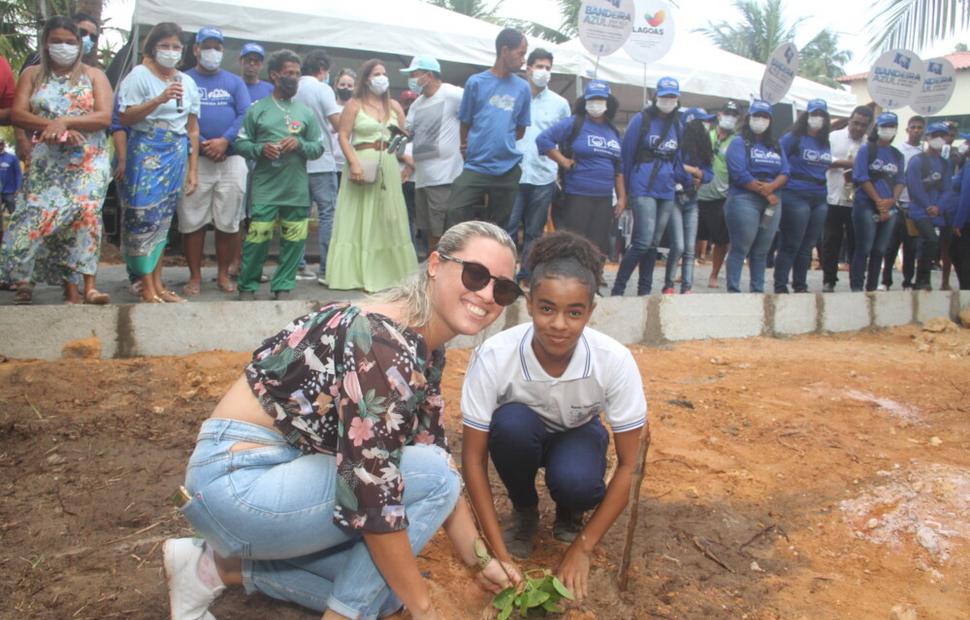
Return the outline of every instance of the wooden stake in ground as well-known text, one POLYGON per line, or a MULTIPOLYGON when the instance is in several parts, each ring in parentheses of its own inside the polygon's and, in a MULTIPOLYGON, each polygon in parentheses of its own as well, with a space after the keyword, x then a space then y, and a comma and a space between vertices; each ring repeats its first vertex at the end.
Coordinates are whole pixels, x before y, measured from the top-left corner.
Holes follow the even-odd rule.
POLYGON ((621 591, 626 591, 628 584, 628 573, 635 531, 637 526, 640 491, 644 476, 647 454, 651 438, 649 427, 646 423, 641 434, 636 467, 630 493, 630 514, 620 570, 618 576, 618 586, 621 591))

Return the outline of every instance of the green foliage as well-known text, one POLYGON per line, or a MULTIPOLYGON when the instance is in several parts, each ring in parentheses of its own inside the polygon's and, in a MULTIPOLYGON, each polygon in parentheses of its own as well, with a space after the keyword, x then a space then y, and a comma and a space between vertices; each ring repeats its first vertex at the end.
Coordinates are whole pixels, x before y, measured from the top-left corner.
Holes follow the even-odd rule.
POLYGON ((766 0, 763 6, 759 0, 733 0, 732 4, 742 15, 739 23, 733 24, 723 21, 717 23, 709 22, 707 27, 696 29, 708 37, 719 47, 732 53, 764 63, 769 59, 772 52, 781 44, 792 41, 795 37, 798 26, 805 18, 800 18, 789 24, 785 21, 782 0, 766 0))
POLYGON ((516 587, 507 588, 494 597, 492 604, 494 608, 498 610, 498 620, 507 620, 517 610, 520 617, 544 616, 548 614, 558 614, 564 611, 560 603, 564 600, 573 600, 574 596, 558 579, 547 570, 539 570, 530 574, 539 573, 538 577, 531 577, 529 573, 524 580, 516 587))
POLYGON ((954 51, 957 52, 965 52, 970 51, 970 49, 966 43, 958 43, 955 47, 954 51))
POLYGON ((870 52, 874 56, 886 50, 903 47, 919 53, 925 48, 936 41, 970 28, 970 4, 965 0, 872 0, 872 15, 868 22, 870 52))
POLYGON ((799 70, 799 75, 834 88, 838 88, 839 84, 836 79, 845 75, 844 65, 852 58, 852 54, 849 50, 839 49, 838 36, 826 27, 821 31, 801 50, 799 70))
POLYGON ((500 18, 495 14, 504 0, 500 0, 493 6, 489 8, 484 0, 426 0, 430 4, 456 12, 464 15, 497 23, 500 18))

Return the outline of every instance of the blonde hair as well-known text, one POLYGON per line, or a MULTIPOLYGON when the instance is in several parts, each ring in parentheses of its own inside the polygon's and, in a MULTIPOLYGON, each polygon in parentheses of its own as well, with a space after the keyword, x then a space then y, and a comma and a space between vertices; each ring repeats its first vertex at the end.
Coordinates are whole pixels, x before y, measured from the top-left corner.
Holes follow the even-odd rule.
MULTIPOLYGON (((397 285, 371 296, 371 302, 385 304, 402 304, 404 308, 403 323, 411 327, 421 327, 429 323, 432 315, 433 304, 428 292, 429 278, 426 265, 420 265, 417 271, 403 280, 397 285)), ((516 253, 516 246, 506 231, 497 225, 481 221, 468 221, 453 226, 444 233, 438 243, 437 252, 451 255, 464 249, 473 238, 481 237, 491 239, 508 248, 514 257, 516 253)))

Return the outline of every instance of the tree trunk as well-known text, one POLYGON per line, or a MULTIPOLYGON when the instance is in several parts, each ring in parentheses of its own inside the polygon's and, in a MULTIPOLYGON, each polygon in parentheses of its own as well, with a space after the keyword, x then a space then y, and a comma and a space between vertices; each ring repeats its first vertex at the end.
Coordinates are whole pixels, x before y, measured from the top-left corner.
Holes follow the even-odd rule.
POLYGON ((101 21, 102 10, 103 4, 102 0, 76 0, 76 11, 90 14, 97 19, 100 24, 101 21))

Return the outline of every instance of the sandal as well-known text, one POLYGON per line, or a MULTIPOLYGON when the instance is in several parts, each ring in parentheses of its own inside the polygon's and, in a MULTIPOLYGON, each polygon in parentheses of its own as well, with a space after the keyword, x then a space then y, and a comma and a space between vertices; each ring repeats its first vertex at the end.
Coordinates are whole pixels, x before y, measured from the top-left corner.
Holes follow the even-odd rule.
MULTIPOLYGON (((191 281, 183 287, 183 294, 187 297, 199 295, 201 291, 201 287, 199 283, 191 282, 191 281)), ((163 291, 163 295, 167 291, 163 291)))
POLYGON ((187 300, 181 297, 173 291, 167 289, 163 289, 160 294, 155 297, 166 303, 187 303, 187 300))
POLYGON ((28 305, 32 304, 32 295, 33 285, 28 283, 20 283, 15 292, 13 302, 16 305, 28 305))
POLYGON ((93 305, 104 305, 110 303, 110 295, 99 291, 95 289, 90 289, 84 293, 84 299, 83 303, 93 305))
POLYGON ((158 296, 156 295, 151 298, 152 299, 147 299, 141 298, 139 303, 154 304, 160 304, 165 302, 158 296))
POLYGON ((218 289, 224 293, 231 294, 236 293, 238 290, 237 286, 231 279, 227 279, 226 282, 217 282, 218 289))

